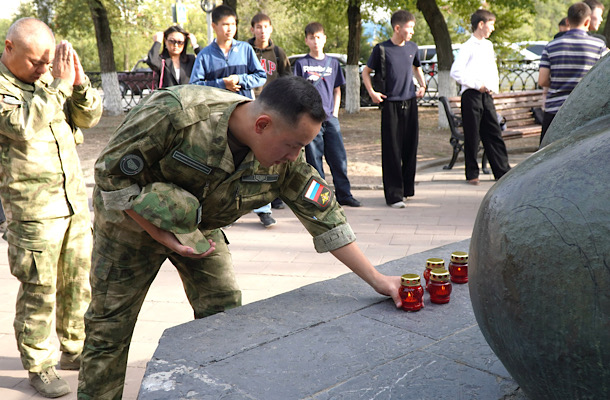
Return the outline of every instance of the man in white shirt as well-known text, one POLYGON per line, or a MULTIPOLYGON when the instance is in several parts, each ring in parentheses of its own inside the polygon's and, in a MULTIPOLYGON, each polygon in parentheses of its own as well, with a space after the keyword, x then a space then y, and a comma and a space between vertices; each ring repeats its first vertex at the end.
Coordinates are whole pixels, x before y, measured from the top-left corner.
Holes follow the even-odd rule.
POLYGON ((495 15, 487 10, 479 9, 471 17, 473 36, 461 46, 460 51, 452 66, 450 74, 462 87, 461 92, 461 106, 464 135, 464 148, 466 176, 467 183, 479 185, 479 169, 477 158, 479 140, 482 142, 495 178, 499 179, 510 169, 506 147, 501 135, 501 131, 491 93, 497 93, 499 89, 499 79, 493 44, 487 39, 495 28, 495 15))

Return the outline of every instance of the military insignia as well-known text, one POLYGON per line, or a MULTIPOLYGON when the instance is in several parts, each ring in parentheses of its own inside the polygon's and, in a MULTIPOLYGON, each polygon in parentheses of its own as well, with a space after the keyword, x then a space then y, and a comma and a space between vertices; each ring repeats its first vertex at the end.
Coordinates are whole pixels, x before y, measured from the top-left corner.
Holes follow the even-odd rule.
POLYGON ((333 193, 331 189, 320 179, 315 177, 311 177, 306 186, 302 196, 304 200, 314 204, 321 209, 326 209, 331 203, 333 197, 333 193))
POLYGON ((139 156, 130 154, 123 157, 120 161, 120 170, 126 175, 132 176, 136 175, 142 171, 144 167, 144 163, 142 158, 139 156))

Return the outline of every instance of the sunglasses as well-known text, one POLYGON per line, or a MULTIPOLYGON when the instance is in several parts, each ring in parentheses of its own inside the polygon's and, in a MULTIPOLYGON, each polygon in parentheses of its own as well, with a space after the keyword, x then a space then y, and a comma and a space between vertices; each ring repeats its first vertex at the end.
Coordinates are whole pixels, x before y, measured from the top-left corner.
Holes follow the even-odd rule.
POLYGON ((185 42, 186 41, 179 41, 171 39, 168 39, 167 42, 173 45, 179 46, 183 46, 185 42))

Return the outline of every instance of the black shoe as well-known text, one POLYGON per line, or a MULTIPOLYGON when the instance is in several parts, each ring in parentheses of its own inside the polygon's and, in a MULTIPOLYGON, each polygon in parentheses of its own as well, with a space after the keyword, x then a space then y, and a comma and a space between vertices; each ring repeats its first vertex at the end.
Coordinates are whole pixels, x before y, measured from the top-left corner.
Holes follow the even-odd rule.
POLYGON ((260 219, 261 224, 263 224, 265 228, 269 228, 277 223, 275 219, 271 216, 271 213, 258 213, 258 215, 260 219))
POLYGON ((71 392, 69 385, 65 380, 58 375, 54 367, 49 367, 44 371, 36 373, 29 372, 29 384, 34 387, 38 393, 45 397, 54 398, 63 396, 71 392))
POLYGON ((361 203, 359 201, 352 197, 351 197, 347 199, 339 202, 340 205, 354 207, 361 207, 361 203))
POLYGON ((277 198, 271 202, 271 207, 274 209, 283 209, 285 208, 285 204, 284 203, 280 198, 277 198))

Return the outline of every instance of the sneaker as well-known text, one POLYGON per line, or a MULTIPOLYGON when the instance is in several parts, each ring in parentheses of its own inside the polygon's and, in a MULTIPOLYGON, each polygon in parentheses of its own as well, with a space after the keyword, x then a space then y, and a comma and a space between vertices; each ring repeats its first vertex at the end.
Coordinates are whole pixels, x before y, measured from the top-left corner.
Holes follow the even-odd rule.
POLYGON ((79 370, 81 362, 81 353, 75 354, 64 352, 62 352, 59 363, 62 370, 79 370))
POLYGON ((467 180, 467 183, 473 185, 479 185, 480 183, 480 182, 479 178, 475 178, 473 179, 467 180))
POLYGON ((269 228, 277 223, 275 219, 271 216, 271 213, 258 213, 258 215, 260 219, 261 224, 263 224, 265 228, 269 228))
POLYGON ((361 203, 359 201, 352 197, 342 201, 339 201, 340 206, 341 205, 353 207, 361 207, 361 203))
POLYGON ((52 398, 56 398, 70 393, 71 391, 68 382, 61 378, 57 373, 54 367, 49 367, 44 371, 36 373, 29 372, 29 383, 36 389, 38 393, 45 397, 52 398))
POLYGON ((406 206, 406 204, 402 201, 398 201, 398 202, 388 205, 393 208, 405 208, 406 206))
POLYGON ((284 209, 285 207, 285 203, 279 198, 275 198, 271 203, 271 207, 274 209, 284 209))

